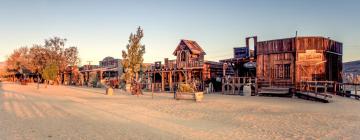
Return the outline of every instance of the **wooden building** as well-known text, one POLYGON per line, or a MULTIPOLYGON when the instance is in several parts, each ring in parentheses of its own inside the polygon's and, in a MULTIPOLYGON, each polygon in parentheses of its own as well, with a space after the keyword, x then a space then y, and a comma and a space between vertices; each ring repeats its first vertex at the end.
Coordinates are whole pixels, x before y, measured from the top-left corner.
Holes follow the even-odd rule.
POLYGON ((256 67, 256 75, 259 87, 265 86, 272 87, 294 87, 302 81, 331 81, 342 82, 342 43, 323 37, 292 37, 294 38, 289 38, 257 42, 256 45, 257 62, 256 67))
POLYGON ((84 66, 80 68, 80 72, 82 73, 84 81, 85 84, 94 86, 98 82, 102 82, 102 85, 106 83, 113 87, 118 88, 120 85, 120 76, 121 76, 123 72, 122 61, 121 59, 116 59, 112 57, 106 57, 101 61, 99 61, 99 65, 84 65, 84 66))
POLYGON ((256 82, 256 57, 255 52, 256 48, 257 40, 257 36, 252 36, 254 37, 247 37, 246 40, 246 46, 244 47, 236 47, 233 49, 234 53, 234 57, 228 59, 220 60, 220 62, 224 63, 224 73, 221 84, 222 86, 222 93, 225 94, 240 95, 244 95, 243 93, 245 85, 246 86, 250 86, 251 88, 251 94, 252 96, 255 92, 256 82), (253 39, 254 44, 254 48, 255 50, 251 50, 250 45, 250 40, 253 39))
POLYGON ((235 47, 233 51, 234 55, 234 57, 232 58, 220 60, 221 63, 225 63, 227 66, 226 70, 225 75, 228 75, 236 77, 251 77, 255 78, 256 76, 256 60, 255 51, 250 49, 250 39, 253 39, 254 43, 254 49, 256 49, 257 36, 252 36, 254 37, 247 37, 246 40, 246 46, 244 47, 235 47))
POLYGON ((151 69, 146 70, 147 87, 151 87, 155 91, 173 91, 174 84, 183 83, 192 84, 198 91, 202 91, 204 88, 206 80, 209 80, 213 77, 221 77, 222 73, 222 63, 209 61, 205 61, 204 57, 206 54, 196 41, 188 40, 181 40, 180 42, 172 54, 177 58, 173 60, 164 59, 164 64, 161 64, 161 62, 155 62, 151 69))

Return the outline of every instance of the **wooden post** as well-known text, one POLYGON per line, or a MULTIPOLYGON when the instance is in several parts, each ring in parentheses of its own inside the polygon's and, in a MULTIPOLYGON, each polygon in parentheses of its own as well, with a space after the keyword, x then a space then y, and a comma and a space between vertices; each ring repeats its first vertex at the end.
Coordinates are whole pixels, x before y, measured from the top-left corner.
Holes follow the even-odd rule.
POLYGON ((179 71, 179 77, 178 82, 182 82, 183 81, 183 77, 181 73, 184 73, 181 71, 179 71))
POLYGON ((153 82, 152 82, 154 86, 153 87, 154 89, 152 90, 155 90, 156 78, 155 80, 156 77, 155 76, 156 74, 154 69, 153 74, 153 82))
POLYGON ((327 83, 325 83, 324 89, 325 87, 324 92, 327 93, 327 83))
POLYGON ((343 93, 344 92, 343 96, 345 96, 346 92, 346 86, 347 85, 343 84, 343 91, 344 89, 343 93))
POLYGON ((232 78, 232 94, 235 94, 235 86, 236 88, 235 83, 235 78, 232 78))
MULTIPOLYGON (((317 89, 319 88, 317 87, 318 85, 316 80, 315 82, 315 93, 318 93, 317 91, 319 91, 317 89)), ((317 95, 318 94, 316 94, 316 95, 317 95)))
POLYGON ((161 80, 161 89, 163 93, 165 89, 165 75, 163 71, 161 74, 162 79, 161 80))
POLYGON ((153 83, 151 83, 152 96, 152 100, 154 96, 154 88, 155 84, 153 83))
POLYGON ((357 98, 357 86, 358 85, 354 84, 355 88, 354 87, 355 90, 355 94, 357 98))
POLYGON ((258 95, 258 89, 257 78, 255 78, 255 95, 258 95))
POLYGON ((191 69, 188 73, 188 80, 190 80, 190 82, 194 82, 192 78, 192 73, 191 69))
POLYGON ((184 72, 185 78, 185 83, 188 84, 188 71, 186 70, 185 74, 184 72))
POLYGON ((225 85, 224 87, 225 83, 225 78, 223 76, 222 81, 222 94, 224 94, 225 90, 225 85))
POLYGON ((147 82, 146 87, 148 91, 149 89, 149 83, 151 83, 150 80, 150 75, 149 77, 150 73, 148 71, 147 73, 147 82))
POLYGON ((169 81, 170 91, 173 91, 173 87, 172 76, 172 72, 170 71, 168 75, 169 81))

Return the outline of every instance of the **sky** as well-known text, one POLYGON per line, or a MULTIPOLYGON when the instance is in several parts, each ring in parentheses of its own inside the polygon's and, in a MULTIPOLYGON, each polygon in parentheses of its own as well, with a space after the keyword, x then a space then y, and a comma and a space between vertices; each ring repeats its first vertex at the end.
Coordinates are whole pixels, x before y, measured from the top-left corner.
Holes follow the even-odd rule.
POLYGON ((142 42, 146 47, 145 62, 151 63, 155 61, 162 61, 166 58, 173 59, 172 53, 181 39, 188 39, 197 41, 207 54, 204 59, 215 61, 221 59, 233 57, 233 47, 240 47, 245 45, 245 37, 257 35, 259 41, 293 37, 298 30, 298 36, 325 36, 343 43, 344 51, 343 62, 360 60, 360 1, 356 0, 235 0, 0 0, 0 61, 5 61, 8 55, 12 53, 14 49, 24 46, 31 46, 35 44, 44 44, 44 40, 56 36, 68 39, 66 46, 78 46, 82 65, 92 60, 91 64, 96 64, 106 56, 121 58, 121 51, 125 49, 131 32, 135 32, 139 25, 144 29, 144 37, 142 42))

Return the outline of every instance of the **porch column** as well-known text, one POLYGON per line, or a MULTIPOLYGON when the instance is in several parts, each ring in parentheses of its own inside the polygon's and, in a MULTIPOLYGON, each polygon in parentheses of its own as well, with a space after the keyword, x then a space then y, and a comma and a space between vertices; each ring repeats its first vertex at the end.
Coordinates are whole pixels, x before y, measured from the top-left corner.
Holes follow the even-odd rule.
POLYGON ((169 80, 170 91, 173 91, 173 87, 172 78, 172 72, 169 72, 168 76, 169 80))
POLYGON ((182 82, 183 81, 183 77, 181 73, 183 73, 181 70, 179 73, 179 77, 178 82, 182 82))
POLYGON ((184 74, 185 76, 185 83, 188 84, 188 71, 186 70, 184 74))
POLYGON ((165 73, 163 72, 161 72, 161 79, 162 77, 161 82, 161 89, 163 93, 165 90, 165 73))

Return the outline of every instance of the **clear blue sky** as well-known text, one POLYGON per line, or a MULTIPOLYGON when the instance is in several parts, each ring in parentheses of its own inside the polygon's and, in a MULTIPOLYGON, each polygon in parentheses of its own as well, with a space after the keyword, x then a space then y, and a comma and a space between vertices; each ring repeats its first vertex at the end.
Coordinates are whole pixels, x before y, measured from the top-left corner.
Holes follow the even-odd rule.
POLYGON ((136 31, 137 26, 143 27, 145 35, 143 42, 146 46, 145 62, 152 62, 167 57, 174 58, 171 54, 177 45, 180 39, 191 39, 197 41, 207 53, 206 59, 215 60, 232 57, 232 48, 236 46, 243 46, 246 36, 257 35, 259 40, 267 40, 294 36, 297 29, 300 35, 325 36, 344 43, 344 61, 360 60, 360 2, 356 0, 248 0, 244 1, 238 0, 131 0, 104 1, 100 0, 0 0, 0 61, 4 61, 13 50, 22 46, 36 44, 42 44, 44 39, 54 36, 60 36, 68 39, 67 46, 78 46, 83 64, 91 60, 93 65, 106 56, 121 57, 121 50, 125 49, 129 34, 136 31))

